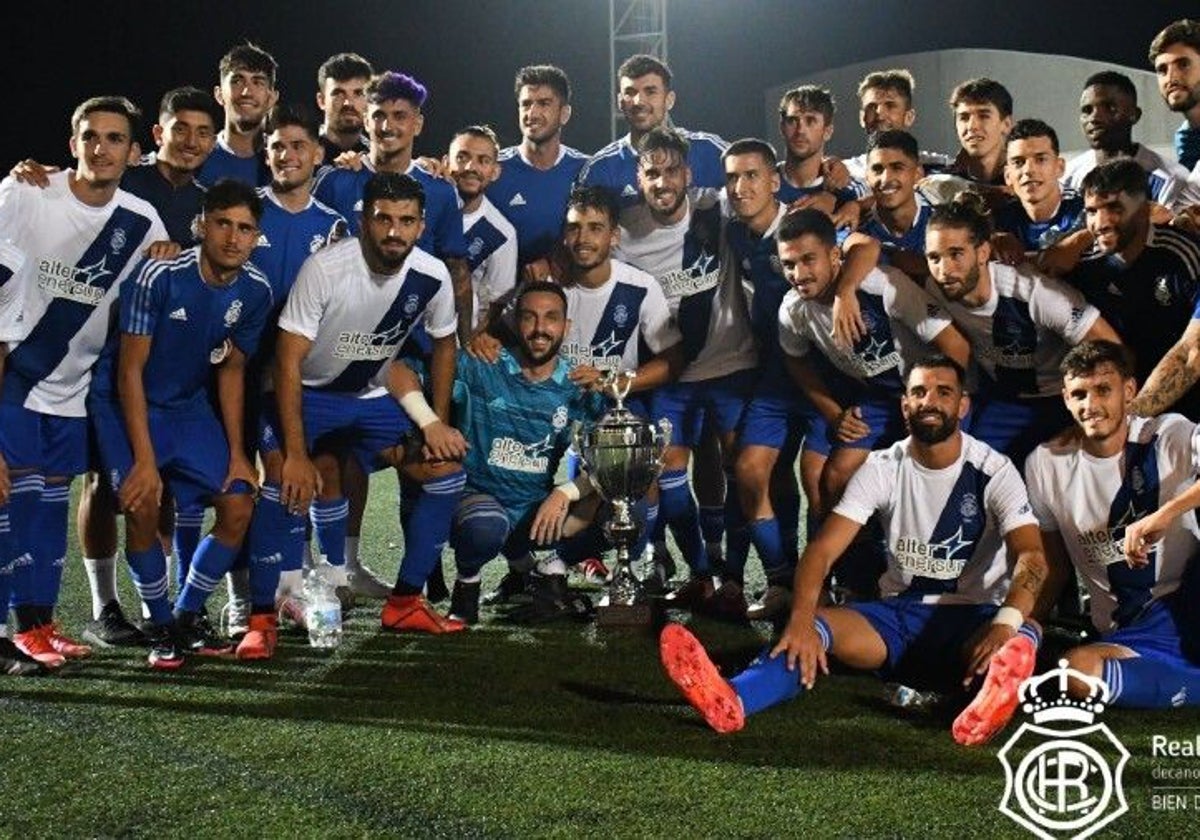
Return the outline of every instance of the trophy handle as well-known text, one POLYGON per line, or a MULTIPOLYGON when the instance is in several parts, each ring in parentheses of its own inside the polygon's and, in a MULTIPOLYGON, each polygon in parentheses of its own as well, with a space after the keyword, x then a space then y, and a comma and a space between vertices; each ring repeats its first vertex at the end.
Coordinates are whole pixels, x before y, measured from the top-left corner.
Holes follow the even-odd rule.
POLYGON ((610 371, 605 374, 605 388, 615 400, 616 410, 622 411, 625 409, 624 402, 631 390, 633 381, 636 377, 636 371, 610 371))

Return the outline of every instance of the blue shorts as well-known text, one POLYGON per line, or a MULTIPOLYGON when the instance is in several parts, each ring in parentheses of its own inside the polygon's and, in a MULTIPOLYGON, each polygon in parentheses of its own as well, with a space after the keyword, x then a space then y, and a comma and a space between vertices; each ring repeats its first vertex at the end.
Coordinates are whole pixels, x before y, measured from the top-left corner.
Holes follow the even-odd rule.
POLYGON ((751 369, 704 381, 671 383, 654 390, 651 395, 650 415, 655 421, 664 417, 672 423, 672 445, 693 448, 700 444, 706 422, 720 434, 726 434, 737 429, 753 388, 755 372, 751 369))
POLYGON ((380 463, 377 456, 385 450, 404 443, 404 437, 416 428, 407 414, 390 394, 364 399, 344 394, 304 389, 302 399, 302 410, 306 444, 310 452, 322 449, 351 453, 358 459, 368 474, 380 463))
MULTIPOLYGON (((158 468, 164 482, 169 485, 179 510, 207 505, 213 496, 220 495, 229 468, 230 452, 224 428, 207 406, 192 412, 165 412, 150 408, 148 415, 150 434, 158 468)), ((122 412, 118 404, 104 400, 93 400, 89 405, 91 422, 103 470, 116 493, 132 468, 134 460, 122 412)))
POLYGON ((762 374, 744 411, 739 432, 739 444, 744 447, 753 445, 764 446, 779 450, 783 449, 789 438, 797 438, 806 433, 817 414, 811 403, 800 389, 782 369, 772 368, 762 374))
POLYGON ((1072 425, 1072 420, 1061 397, 1053 396, 1024 400, 995 397, 981 397, 974 407, 969 426, 964 423, 964 430, 1010 458, 1018 468, 1022 469, 1026 457, 1038 446, 1072 425))
POLYGON ((0 453, 10 469, 23 470, 32 469, 47 477, 73 477, 88 471, 88 430, 87 419, 83 417, 66 417, 41 413, 14 403, 0 402, 0 453))
POLYGON ((991 604, 969 605, 949 605, 927 604, 915 598, 893 597, 881 600, 851 603, 845 607, 861 614, 883 639, 887 649, 887 660, 882 670, 886 675, 910 664, 927 670, 932 665, 959 673, 963 666, 962 646, 981 625, 991 622, 999 607, 991 604))
POLYGON ((804 450, 827 456, 835 449, 848 448, 871 450, 884 448, 907 435, 906 425, 900 407, 900 397, 883 394, 858 398, 848 397, 839 401, 845 406, 859 406, 863 421, 871 428, 867 436, 851 442, 838 440, 834 429, 824 417, 816 413, 804 442, 804 450))
POLYGON ((1133 623, 1102 636, 1100 641, 1107 644, 1119 645, 1129 648, 1140 656, 1158 661, 1195 668, 1200 662, 1200 635, 1197 631, 1197 619, 1188 615, 1188 609, 1194 611, 1196 607, 1187 605, 1188 599, 1178 592, 1152 603, 1133 623))

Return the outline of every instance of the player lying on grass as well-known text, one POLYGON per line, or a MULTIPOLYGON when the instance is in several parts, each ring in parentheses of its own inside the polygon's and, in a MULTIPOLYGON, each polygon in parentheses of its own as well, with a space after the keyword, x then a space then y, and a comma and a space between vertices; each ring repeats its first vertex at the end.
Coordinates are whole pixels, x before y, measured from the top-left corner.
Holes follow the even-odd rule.
POLYGON ((944 681, 958 676, 967 686, 986 673, 981 690, 953 726, 959 743, 981 743, 1005 725, 1017 705, 1017 688, 1033 671, 1041 628, 1031 620, 1047 570, 1039 535, 1020 476, 1008 459, 962 432, 958 425, 969 409, 961 367, 946 357, 932 357, 909 370, 901 405, 912 435, 887 449, 872 452, 800 559, 790 620, 777 643, 731 681, 723 679, 696 638, 678 623, 663 629, 659 647, 667 673, 710 726, 722 733, 742 729, 747 716, 811 690, 821 674, 828 673, 830 656, 855 669, 944 681), (880 582, 883 598, 839 607, 819 607, 823 581, 865 523, 878 513, 887 542, 887 569, 880 582))

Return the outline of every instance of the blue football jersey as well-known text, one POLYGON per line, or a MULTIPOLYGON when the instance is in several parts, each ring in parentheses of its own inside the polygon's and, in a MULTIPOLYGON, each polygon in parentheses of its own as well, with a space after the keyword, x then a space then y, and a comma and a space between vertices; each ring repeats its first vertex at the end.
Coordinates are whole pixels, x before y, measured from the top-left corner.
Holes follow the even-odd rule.
POLYGON ((1082 195, 1072 189, 1063 189, 1059 207, 1051 218, 1044 221, 1035 221, 1030 218, 1020 201, 1015 199, 998 208, 994 214, 994 223, 996 230, 1011 233, 1019 239, 1027 251, 1040 251, 1051 246, 1067 235, 1083 228, 1086 222, 1082 195))
POLYGON ((873 209, 860 225, 859 230, 877 240, 881 245, 883 257, 900 250, 924 256, 927 224, 932 212, 932 205, 918 200, 918 211, 912 227, 901 235, 890 230, 873 209))
POLYGON ((254 354, 274 299, 269 282, 255 266, 248 262, 228 285, 218 286, 207 283, 200 273, 200 249, 198 245, 171 261, 145 260, 130 284, 121 290, 119 332, 113 335, 97 367, 95 392, 115 394, 114 379, 121 332, 152 337, 152 347, 143 374, 147 405, 152 408, 170 410, 193 410, 208 404, 208 388, 214 365, 228 353, 227 341, 248 357, 254 354))
POLYGON ((294 213, 281 206, 270 187, 262 187, 257 191, 263 204, 259 243, 252 254, 251 261, 268 278, 274 294, 276 312, 281 308, 305 259, 327 245, 346 237, 348 233, 347 222, 339 213, 313 198, 303 210, 294 213))
POLYGON ((588 158, 583 153, 563 145, 559 159, 549 170, 540 170, 525 161, 518 145, 501 150, 498 159, 502 165, 501 176, 487 188, 487 197, 513 225, 517 233, 519 266, 549 255, 560 241, 569 193, 588 158))
MULTIPOLYGON (((416 246, 442 259, 467 257, 467 248, 463 233, 462 215, 456 190, 449 182, 432 175, 413 163, 406 172, 420 182, 425 191, 424 221, 426 226, 416 246)), ((366 182, 376 173, 368 159, 364 158, 360 170, 324 166, 317 173, 314 185, 314 197, 346 218, 351 233, 356 236, 359 232, 363 192, 366 182)))
POLYGON ((207 189, 221 179, 228 178, 256 187, 270 183, 271 177, 263 153, 248 157, 237 156, 227 145, 224 138, 224 132, 220 132, 213 150, 196 175, 196 179, 202 187, 207 189))
POLYGON ((464 461, 469 491, 491 494, 519 519, 522 511, 541 502, 552 488, 559 462, 569 443, 572 422, 597 418, 605 407, 601 395, 583 391, 567 377, 573 365, 561 356, 550 378, 533 383, 524 376, 517 359, 504 349, 494 365, 459 351, 454 389, 455 423, 471 446, 464 461))
MULTIPOLYGON (((628 134, 598 151, 580 171, 579 180, 585 185, 598 185, 606 188, 619 197, 622 206, 630 206, 641 200, 637 182, 637 155, 628 134)), ((725 176, 721 156, 729 144, 714 134, 677 129, 689 140, 688 164, 691 171, 691 187, 718 190, 724 186, 725 176)))
POLYGON ((762 236, 755 234, 739 219, 729 220, 726 229, 727 244, 740 272, 743 284, 749 292, 750 319, 759 342, 760 358, 765 366, 782 367, 782 357, 779 342, 779 309, 784 297, 791 288, 783 274, 774 233, 787 208, 781 204, 774 222, 762 236))

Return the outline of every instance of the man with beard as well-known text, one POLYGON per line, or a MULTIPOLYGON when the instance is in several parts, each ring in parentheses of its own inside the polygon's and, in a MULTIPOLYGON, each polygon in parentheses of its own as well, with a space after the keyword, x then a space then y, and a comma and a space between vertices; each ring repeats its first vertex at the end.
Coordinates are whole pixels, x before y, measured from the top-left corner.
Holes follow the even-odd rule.
MULTIPOLYGON (((604 187, 615 195, 623 207, 638 203, 639 198, 637 183, 637 157, 643 137, 653 128, 670 124, 670 112, 675 103, 675 92, 671 89, 672 73, 665 63, 650 55, 639 54, 626 59, 618 69, 617 106, 630 126, 628 134, 598 151, 587 163, 579 175, 580 184, 604 187)), ((720 158, 727 145, 718 135, 679 129, 690 142, 688 162, 694 186, 701 189, 717 191, 724 185, 724 174, 720 158)))
POLYGON ((495 133, 488 126, 468 126, 454 135, 444 162, 446 174, 455 183, 462 206, 464 237, 467 242, 467 262, 471 272, 471 283, 474 296, 475 326, 484 321, 487 311, 515 286, 517 278, 517 235, 513 226, 484 193, 495 180, 502 169, 497 160, 498 144, 495 133))
POLYGON ((224 128, 216 137, 216 146, 196 175, 197 181, 206 188, 223 178, 232 178, 255 187, 268 182, 270 177, 262 154, 263 130, 266 116, 278 99, 276 84, 277 63, 273 57, 255 44, 245 43, 232 48, 219 62, 219 83, 214 89, 214 96, 225 112, 224 128))
POLYGON ((1094 238, 1097 257, 1080 262, 1067 278, 1113 325, 1136 357, 1135 375, 1142 387, 1132 407, 1134 413, 1152 417, 1170 408, 1194 420, 1200 418, 1200 389, 1194 387, 1200 374, 1200 308, 1196 308, 1200 284, 1200 241, 1174 227, 1152 223, 1145 171, 1134 160, 1120 159, 1097 166, 1083 180, 1082 188, 1088 230, 1094 238))
MULTIPOLYGON (((572 422, 597 418, 605 402, 599 394, 584 392, 569 378, 573 364, 558 353, 568 329, 567 300, 561 286, 549 281, 530 281, 523 285, 515 303, 517 342, 511 349, 502 349, 496 362, 486 362, 459 351, 454 393, 455 421, 469 446, 464 463, 468 478, 465 494, 456 511, 450 537, 458 570, 451 601, 451 616, 473 625, 479 618, 480 569, 502 552, 508 560, 520 560, 533 550, 553 547, 563 537, 569 509, 593 490, 585 475, 555 487, 554 479, 560 461, 569 444, 572 422)), ((542 580, 536 590, 547 605, 565 603, 567 590, 565 574, 542 580)))
POLYGON ((785 144, 785 158, 780 165, 780 189, 777 196, 783 204, 815 207, 831 215, 838 207, 867 193, 866 185, 860 181, 852 181, 851 185, 835 190, 824 177, 825 144, 833 137, 835 105, 830 91, 817 86, 807 85, 786 91, 779 104, 780 132, 785 144))
POLYGON ((1160 92, 1170 110, 1183 114, 1184 121, 1177 130, 1174 139, 1175 151, 1180 165, 1191 170, 1194 178, 1200 171, 1196 168, 1200 161, 1200 21, 1181 19, 1170 24, 1157 34, 1150 46, 1149 58, 1158 79, 1160 92))
POLYGON ((1036 522, 1019 475, 1009 460, 958 428, 968 409, 961 366, 945 357, 932 357, 913 366, 908 375, 901 405, 912 434, 887 449, 871 453, 852 479, 838 505, 806 547, 796 572, 794 599, 788 624, 777 642, 729 682, 722 678, 698 640, 680 624, 668 624, 660 638, 660 654, 668 675, 714 730, 727 733, 743 728, 747 716, 811 690, 831 656, 850 668, 944 684, 960 679, 967 685, 986 672, 982 688, 954 725, 954 735, 960 743, 981 743, 1001 728, 1017 707, 1017 688, 1033 671, 1041 630, 1031 619, 1047 571, 1036 522), (880 581, 883 598, 836 607, 819 607, 823 584, 831 568, 871 516, 879 516, 887 541, 887 570, 880 581))
POLYGON ((1069 347, 1086 340, 1120 340, 1095 307, 1088 304, 1076 289, 1023 266, 1010 266, 991 260, 990 221, 977 196, 967 194, 933 210, 926 232, 926 257, 933 282, 928 287, 934 299, 943 306, 970 342, 973 356, 982 372, 971 430, 974 436, 1021 464, 1032 449, 1066 427, 1070 422, 1057 395, 1058 383, 1057 367, 1069 347))
MULTIPOLYGON (((1195 425, 1176 413, 1141 419, 1129 416, 1136 388, 1131 361, 1125 348, 1105 341, 1076 346, 1063 361, 1063 397, 1080 432, 1076 437, 1041 446, 1030 456, 1026 470, 1030 501, 1040 524, 1053 582, 1046 583, 1050 595, 1073 565, 1091 593, 1091 618, 1100 638, 1066 653, 1070 668, 1104 680, 1110 692, 1108 702, 1121 707, 1166 708, 1200 704, 1200 663, 1195 652, 1200 630, 1194 605, 1199 538, 1193 511, 1200 503, 1195 425)), ((1068 690, 1078 699, 1086 698, 1089 688, 1072 680, 1068 690)))
POLYGON ((1115 71, 1101 71, 1086 79, 1080 102, 1080 117, 1081 127, 1090 149, 1067 163, 1064 181, 1067 186, 1081 190, 1085 176, 1098 165, 1120 158, 1130 158, 1137 162, 1146 173, 1148 198, 1174 213, 1200 202, 1200 183, 1189 183, 1189 173, 1181 165, 1165 159, 1147 147, 1132 140, 1133 127, 1141 118, 1141 109, 1137 106, 1137 89, 1128 77, 1115 71))
POLYGON ((382 609, 381 624, 386 630, 446 633, 466 628, 437 614, 420 592, 440 555, 465 477, 457 460, 465 453, 461 436, 447 425, 455 363, 455 317, 449 277, 442 263, 415 245, 422 234, 424 191, 415 178, 391 172, 374 174, 365 184, 359 236, 324 248, 305 262, 280 316, 275 375, 277 413, 261 436, 283 449, 279 473, 267 475, 255 525, 264 535, 252 534, 252 627, 238 648, 244 658, 270 658, 275 644, 275 593, 279 575, 276 554, 288 558, 302 550, 304 514, 311 504, 314 525, 327 551, 344 547, 348 501, 342 494, 343 462, 363 451, 399 469, 408 455, 418 460, 418 451, 439 462, 431 466, 411 517, 403 521, 405 553, 393 591, 382 609), (390 369, 396 353, 420 320, 433 340, 430 374, 435 412, 418 388, 398 387, 390 369), (424 447, 405 438, 419 428, 424 447))
POLYGON ((515 87, 521 143, 501 150, 498 158, 501 168, 498 179, 488 187, 488 198, 506 217, 517 231, 518 263, 525 279, 545 279, 551 275, 550 257, 561 242, 562 225, 568 196, 588 156, 562 143, 562 132, 572 115, 570 82, 565 72, 554 65, 532 65, 521 68, 516 74, 515 87))
POLYGON ((1017 122, 1008 136, 1005 181, 1016 197, 998 208, 994 214, 996 231, 992 238, 992 245, 999 259, 1014 264, 1028 259, 1036 260, 1038 253, 1084 226, 1083 199, 1074 189, 1063 189, 1059 180, 1063 175, 1065 164, 1060 155, 1057 133, 1045 122, 1035 119, 1024 119, 1017 122))
POLYGON ((324 122, 320 129, 320 142, 324 152, 324 159, 331 163, 344 152, 363 153, 368 150, 368 140, 364 133, 364 120, 367 106, 366 87, 374 73, 372 66, 366 59, 355 53, 340 53, 330 57, 319 67, 317 76, 318 88, 316 99, 317 105, 324 115, 324 122))
MULTIPOLYGON (((677 130, 659 127, 646 134, 638 160, 638 180, 643 202, 623 211, 616 257, 656 276, 682 338, 687 365, 678 380, 654 391, 651 412, 654 419, 665 417, 672 422, 672 439, 659 480, 660 495, 659 523, 670 527, 696 582, 712 575, 709 543, 719 545, 726 498, 736 494, 726 486, 722 463, 733 463, 737 427, 753 384, 757 354, 738 273, 720 260, 722 221, 716 200, 692 192, 687 139, 677 130), (694 479, 704 507, 698 509, 688 481, 688 466, 693 450, 698 454, 694 479), (704 446, 706 428, 717 437, 717 446, 704 446)), ((739 581, 731 612, 743 620, 746 606, 739 581)), ((658 556, 667 550, 662 528, 655 536, 658 556)))

